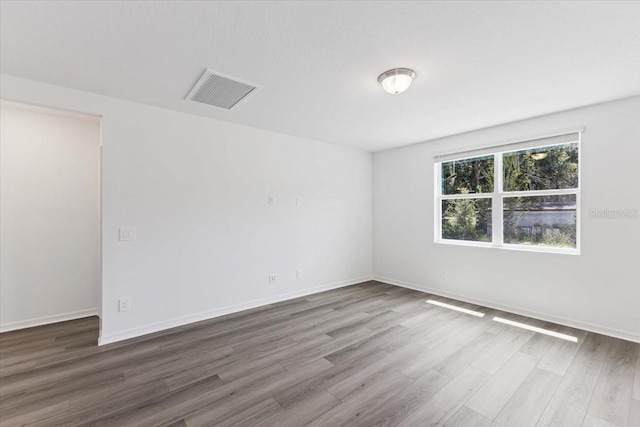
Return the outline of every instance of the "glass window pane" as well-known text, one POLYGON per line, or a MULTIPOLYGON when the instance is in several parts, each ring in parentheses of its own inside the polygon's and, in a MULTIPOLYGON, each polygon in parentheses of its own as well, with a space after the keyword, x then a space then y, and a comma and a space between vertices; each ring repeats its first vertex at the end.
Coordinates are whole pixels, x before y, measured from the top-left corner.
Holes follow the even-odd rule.
POLYGON ((504 191, 522 191, 577 188, 578 184, 578 143, 532 149, 503 154, 504 184, 504 191))
POLYGON ((491 198, 475 198, 473 199, 451 199, 442 201, 442 238, 447 239, 473 241, 491 242, 491 198))
POLYGON ((442 195, 457 194, 480 193, 491 193, 494 189, 494 157, 494 155, 460 160, 449 161, 441 163, 442 195))
POLYGON ((553 196, 514 197, 504 197, 503 204, 503 233, 504 243, 511 244, 530 245, 563 248, 576 248, 576 195, 555 195, 553 196))

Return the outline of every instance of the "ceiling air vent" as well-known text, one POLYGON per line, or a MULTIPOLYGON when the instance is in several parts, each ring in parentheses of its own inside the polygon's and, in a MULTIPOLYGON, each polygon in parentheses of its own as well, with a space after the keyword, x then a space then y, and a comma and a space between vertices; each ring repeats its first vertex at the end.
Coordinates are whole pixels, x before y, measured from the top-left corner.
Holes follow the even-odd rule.
POLYGON ((250 83, 241 81, 227 77, 206 68, 203 74, 187 96, 185 100, 189 100, 214 106, 227 109, 231 109, 255 90, 258 86, 250 83))

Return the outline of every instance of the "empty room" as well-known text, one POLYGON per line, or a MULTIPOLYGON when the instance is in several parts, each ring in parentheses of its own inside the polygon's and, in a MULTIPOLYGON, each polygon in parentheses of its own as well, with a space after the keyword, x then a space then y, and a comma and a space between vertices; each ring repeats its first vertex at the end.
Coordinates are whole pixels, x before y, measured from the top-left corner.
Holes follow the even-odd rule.
POLYGON ((0 0, 0 426, 194 426, 640 427, 640 1, 14 1, 0 0))

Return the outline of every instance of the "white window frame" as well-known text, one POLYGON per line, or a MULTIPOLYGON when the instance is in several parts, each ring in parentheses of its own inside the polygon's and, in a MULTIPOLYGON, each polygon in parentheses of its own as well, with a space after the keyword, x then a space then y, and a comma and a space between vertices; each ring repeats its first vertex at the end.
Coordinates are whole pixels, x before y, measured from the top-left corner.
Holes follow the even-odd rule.
POLYGON ((546 135, 535 138, 530 138, 480 149, 446 154, 434 157, 434 203, 434 237, 435 243, 453 245, 504 249, 522 251, 580 255, 580 236, 581 214, 580 193, 582 165, 581 160, 582 151, 581 142, 582 129, 546 135), (557 248, 545 246, 524 245, 504 243, 503 238, 503 201, 504 197, 523 196, 547 196, 550 195, 576 195, 576 248, 557 248), (576 142, 578 146, 578 184, 576 188, 568 189, 543 190, 503 192, 503 154, 511 152, 565 145, 576 142), (487 242, 447 239, 442 238, 442 200, 476 199, 487 198, 492 199, 491 208, 492 242, 487 242), (488 156, 494 156, 494 188, 492 193, 477 193, 442 195, 442 177, 441 168, 442 164, 454 160, 463 160, 488 156), (549 140, 553 137, 577 134, 576 140, 568 142, 558 142, 545 144, 544 140, 549 140), (536 141, 540 141, 540 145, 535 145, 536 141))

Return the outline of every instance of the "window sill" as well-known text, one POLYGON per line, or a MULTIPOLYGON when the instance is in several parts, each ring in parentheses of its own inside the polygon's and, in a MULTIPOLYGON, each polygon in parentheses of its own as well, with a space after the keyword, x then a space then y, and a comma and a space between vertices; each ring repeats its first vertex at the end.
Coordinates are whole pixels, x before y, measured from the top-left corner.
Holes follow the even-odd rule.
POLYGON ((558 248, 538 246, 507 244, 498 245, 488 242, 463 241, 442 239, 436 239, 434 243, 456 246, 461 246, 498 249, 504 250, 517 251, 560 254, 567 255, 580 255, 580 249, 564 248, 558 248))

